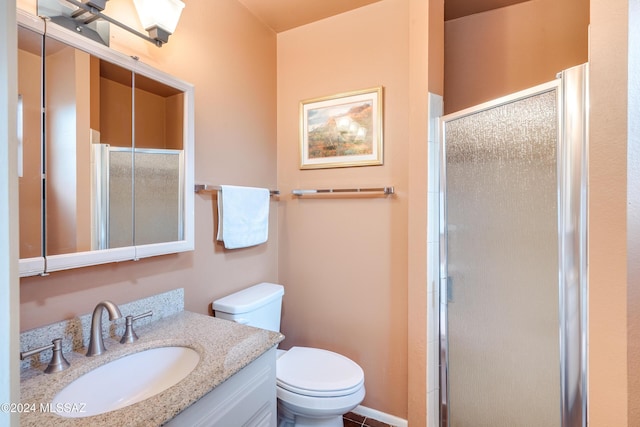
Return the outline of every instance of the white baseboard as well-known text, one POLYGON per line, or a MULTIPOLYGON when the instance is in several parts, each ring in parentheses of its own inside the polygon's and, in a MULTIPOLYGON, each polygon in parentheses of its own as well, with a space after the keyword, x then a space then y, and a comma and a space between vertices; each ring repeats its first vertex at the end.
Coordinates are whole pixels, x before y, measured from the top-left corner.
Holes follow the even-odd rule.
POLYGON ((359 405, 352 412, 359 415, 377 420, 388 424, 393 426, 400 427, 408 427, 408 421, 404 419, 370 408, 359 405))

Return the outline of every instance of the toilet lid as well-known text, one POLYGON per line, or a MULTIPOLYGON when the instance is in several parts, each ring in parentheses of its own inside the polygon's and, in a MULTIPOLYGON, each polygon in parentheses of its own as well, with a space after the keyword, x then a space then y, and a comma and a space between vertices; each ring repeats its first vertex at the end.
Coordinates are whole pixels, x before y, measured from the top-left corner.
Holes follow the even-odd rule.
POLYGON ((278 359, 276 372, 277 380, 277 385, 292 392, 308 396, 329 397, 349 395, 361 388, 364 382, 364 373, 360 366, 345 356, 329 351, 320 349, 303 347, 293 347, 278 359))

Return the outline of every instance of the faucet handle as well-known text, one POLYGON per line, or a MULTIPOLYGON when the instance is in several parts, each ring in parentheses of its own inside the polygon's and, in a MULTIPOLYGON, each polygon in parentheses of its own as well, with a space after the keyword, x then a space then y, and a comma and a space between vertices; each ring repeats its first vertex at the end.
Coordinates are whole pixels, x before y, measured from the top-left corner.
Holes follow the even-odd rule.
POLYGON ((69 362, 65 358, 62 351, 62 341, 61 337, 56 339, 52 340, 52 344, 20 353, 20 359, 23 360, 29 357, 47 350, 53 349, 52 357, 47 367, 44 372, 49 373, 59 372, 64 370, 70 366, 69 362))
POLYGON ((135 316, 130 315, 126 316, 126 327, 125 332, 119 342, 123 344, 128 343, 132 343, 138 339, 138 337, 133 329, 133 323, 134 321, 145 317, 152 316, 153 312, 149 311, 142 314, 135 316))

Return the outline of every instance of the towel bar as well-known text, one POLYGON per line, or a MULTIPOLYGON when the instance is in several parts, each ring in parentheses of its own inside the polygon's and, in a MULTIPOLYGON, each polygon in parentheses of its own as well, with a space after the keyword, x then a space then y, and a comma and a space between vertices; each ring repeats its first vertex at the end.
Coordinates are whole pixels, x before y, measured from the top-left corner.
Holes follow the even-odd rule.
POLYGON ((389 186, 387 187, 363 188, 337 189, 298 189, 292 190, 292 194, 296 196, 301 196, 315 194, 344 193, 375 193, 379 192, 385 195, 391 195, 395 193, 395 190, 393 186, 389 186))
MULTIPOLYGON (((218 186, 206 184, 195 184, 194 189, 196 193, 212 192, 216 192, 221 190, 221 186, 217 185, 218 186)), ((272 196, 276 196, 280 195, 280 191, 278 190, 270 190, 270 195, 272 196)))

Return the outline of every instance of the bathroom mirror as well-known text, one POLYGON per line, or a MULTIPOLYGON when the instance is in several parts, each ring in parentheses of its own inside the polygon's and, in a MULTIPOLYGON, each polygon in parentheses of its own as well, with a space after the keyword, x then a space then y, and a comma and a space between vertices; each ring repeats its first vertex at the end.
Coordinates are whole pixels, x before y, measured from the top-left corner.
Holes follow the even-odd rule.
POLYGON ((132 209, 133 186, 132 153, 133 144, 132 131, 133 72, 109 62, 46 35, 44 56, 45 146, 45 231, 45 255, 50 256, 121 247, 133 246, 132 209), (122 237, 110 245, 99 246, 100 223, 92 217, 100 208, 101 203, 109 203, 109 198, 102 199, 95 184, 95 147, 106 142, 110 145, 128 149, 121 161, 129 165, 127 176, 118 175, 110 177, 108 169, 104 182, 119 189, 117 210, 111 210, 116 218, 128 217, 130 221, 118 221, 122 237))
MULTIPOLYGON (((20 268, 22 276, 84 266, 184 251, 193 249, 193 89, 190 85, 97 43, 88 40, 52 23, 47 23, 41 58, 45 69, 38 78, 44 83, 41 89, 44 111, 39 152, 45 153, 34 162, 41 166, 40 199, 45 202, 36 216, 21 205, 20 219, 34 216, 41 227, 32 234, 40 234, 40 257, 44 256, 46 268, 20 268)), ((21 246, 28 247, 30 234, 21 231, 21 246)), ((22 27, 29 27, 25 19, 19 21, 22 27)))
POLYGON ((171 86, 162 83, 137 73, 135 79, 135 169, 134 186, 135 190, 134 205, 134 237, 136 245, 154 244, 182 239, 184 231, 183 208, 183 166, 184 141, 183 137, 184 93, 171 86))
POLYGON ((43 37, 44 25, 37 19, 31 19, 30 26, 18 26, 18 129, 18 164, 19 186, 20 236, 20 271, 22 275, 38 274, 44 270, 43 235, 42 216, 43 212, 42 179, 42 72, 43 37))

